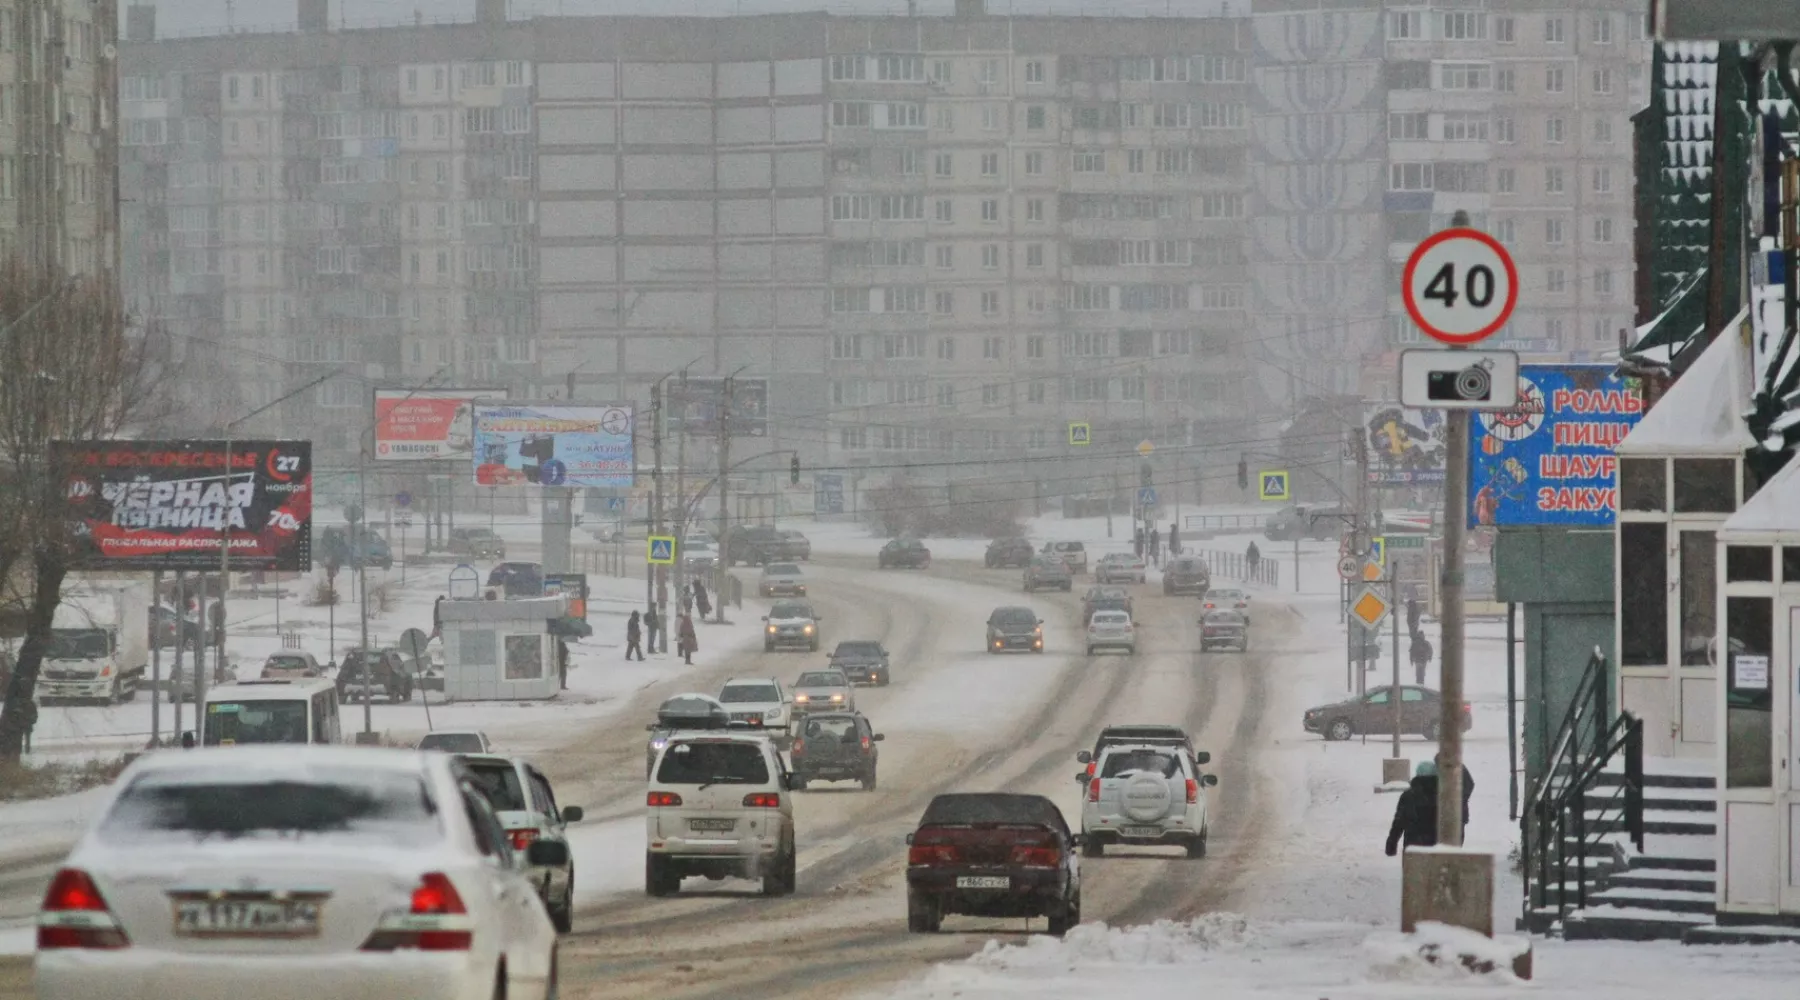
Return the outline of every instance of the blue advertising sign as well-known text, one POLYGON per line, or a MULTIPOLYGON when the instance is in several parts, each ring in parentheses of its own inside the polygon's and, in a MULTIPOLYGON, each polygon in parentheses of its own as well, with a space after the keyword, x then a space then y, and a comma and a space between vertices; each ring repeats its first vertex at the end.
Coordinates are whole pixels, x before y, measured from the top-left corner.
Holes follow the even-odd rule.
POLYGON ((634 463, 632 410, 628 407, 495 404, 476 404, 473 420, 473 452, 476 483, 486 486, 525 485, 584 487, 630 487, 633 482, 634 463))
POLYGON ((814 475, 815 497, 815 514, 844 514, 843 475, 820 473, 814 475))
POLYGON ((1517 525, 1607 526, 1614 523, 1617 510, 1615 449, 1643 415, 1643 402, 1636 384, 1617 377, 1611 365, 1522 365, 1517 406, 1505 411, 1477 413, 1471 424, 1468 522, 1470 526, 1517 525))

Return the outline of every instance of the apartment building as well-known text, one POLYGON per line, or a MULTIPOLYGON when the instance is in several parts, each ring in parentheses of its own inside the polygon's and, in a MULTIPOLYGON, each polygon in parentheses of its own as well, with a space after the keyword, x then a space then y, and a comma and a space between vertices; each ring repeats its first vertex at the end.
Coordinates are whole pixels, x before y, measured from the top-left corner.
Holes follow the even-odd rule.
POLYGON ((18 253, 30 260, 52 263, 76 274, 113 274, 118 267, 116 163, 118 139, 112 39, 116 37, 116 5, 108 0, 6 0, 0 3, 0 254, 18 253))

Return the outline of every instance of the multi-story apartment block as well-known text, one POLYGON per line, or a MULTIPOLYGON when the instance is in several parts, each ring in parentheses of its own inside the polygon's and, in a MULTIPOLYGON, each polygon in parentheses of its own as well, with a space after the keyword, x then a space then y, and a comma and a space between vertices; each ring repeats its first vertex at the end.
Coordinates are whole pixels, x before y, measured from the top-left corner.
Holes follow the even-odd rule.
POLYGON ((117 36, 115 4, 88 0, 8 0, 0 5, 0 254, 18 254, 26 260, 58 266, 74 274, 115 274, 118 267, 116 164, 119 138, 112 40, 117 36))

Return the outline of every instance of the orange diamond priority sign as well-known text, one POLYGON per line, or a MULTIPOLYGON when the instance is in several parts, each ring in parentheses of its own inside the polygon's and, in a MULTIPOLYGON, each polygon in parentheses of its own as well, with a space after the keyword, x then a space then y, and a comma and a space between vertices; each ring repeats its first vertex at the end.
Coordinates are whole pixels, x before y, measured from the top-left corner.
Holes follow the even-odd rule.
POLYGON ((1351 614, 1371 630, 1378 629, 1386 619, 1390 611, 1390 603, 1378 594, 1374 588, 1365 587, 1353 601, 1350 608, 1351 614))

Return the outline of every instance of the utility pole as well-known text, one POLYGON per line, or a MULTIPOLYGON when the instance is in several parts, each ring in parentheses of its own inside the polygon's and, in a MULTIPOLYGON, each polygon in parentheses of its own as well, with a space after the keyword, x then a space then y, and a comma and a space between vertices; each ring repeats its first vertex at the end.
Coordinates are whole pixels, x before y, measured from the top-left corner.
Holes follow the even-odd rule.
POLYGON ((724 623, 725 605, 724 581, 729 574, 727 523, 728 519, 730 430, 729 419, 734 400, 735 376, 728 376, 722 385, 718 413, 718 445, 719 463, 718 480, 719 506, 713 597, 717 611, 716 622, 724 623))
MULTIPOLYGON (((1446 421, 1446 481, 1444 495, 1444 554, 1442 563, 1440 620, 1441 664, 1437 823, 1437 843, 1442 846, 1461 846, 1463 842, 1462 803, 1462 709, 1464 698, 1464 554, 1469 481, 1468 454, 1471 412, 1465 409, 1450 409, 1446 421)), ((1451 226, 1464 227, 1471 225, 1467 211, 1457 210, 1451 226)))
POLYGON ((685 594, 685 551, 687 524, 689 515, 688 502, 685 486, 685 451, 688 435, 688 420, 690 404, 687 391, 687 373, 685 367, 680 374, 677 411, 680 421, 680 428, 677 443, 677 496, 675 502, 677 517, 675 528, 676 538, 674 572, 677 601, 681 600, 685 594))
MULTIPOLYGON (((1355 555, 1361 565, 1366 563, 1371 544, 1366 534, 1369 521, 1369 458, 1367 442, 1360 433, 1354 437, 1358 472, 1357 476, 1355 522, 1350 541, 1350 554, 1355 555)), ((1368 669, 1374 665, 1367 651, 1373 642, 1355 643, 1356 659, 1356 689, 1359 694, 1366 694, 1368 669)), ((1378 640, 1378 632, 1366 632, 1365 639, 1378 640)), ((1390 696, 1398 703, 1397 689, 1390 696)))
MULTIPOLYGON (((649 534, 660 535, 662 526, 662 504, 661 483, 662 475, 661 452, 662 426, 662 379, 651 386, 651 423, 653 462, 652 475, 652 498, 646 520, 649 534)), ((659 567, 646 562, 646 585, 647 607, 659 607, 655 584, 659 567)), ((659 621, 663 612, 659 610, 659 621)))

